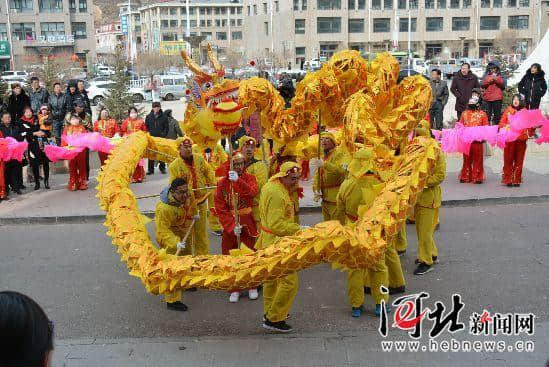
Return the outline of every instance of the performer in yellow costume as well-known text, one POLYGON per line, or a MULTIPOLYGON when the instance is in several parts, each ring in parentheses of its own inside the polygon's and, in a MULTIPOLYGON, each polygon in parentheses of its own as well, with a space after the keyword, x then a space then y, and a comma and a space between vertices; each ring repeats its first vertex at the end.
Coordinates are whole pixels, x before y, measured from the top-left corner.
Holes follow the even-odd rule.
MULTIPOLYGON (((214 172, 228 159, 228 155, 223 148, 220 143, 217 143, 213 150, 209 148, 205 149, 200 153, 200 149, 196 143, 193 147, 193 153, 199 154, 202 153, 203 157, 210 166, 214 172)), ((219 222, 217 217, 211 213, 211 209, 215 207, 214 203, 213 194, 208 197, 208 217, 209 227, 211 231, 215 234, 219 236, 222 234, 222 228, 219 222)), ((216 177, 216 184, 220 179, 222 177, 216 177)))
MULTIPOLYGON (((156 205, 155 216, 156 229, 155 227, 156 240, 159 246, 166 250, 168 254, 176 254, 177 250, 180 249, 180 255, 187 255, 192 254, 192 245, 184 242, 185 236, 193 219, 197 219, 197 211, 196 207, 192 201, 187 182, 184 178, 176 178, 171 182, 170 186, 161 191, 160 202, 156 205)), ((181 290, 165 295, 168 309, 180 311, 185 311, 189 308, 181 302, 181 290)))
POLYGON ((322 199, 322 211, 324 221, 335 220, 337 207, 336 198, 340 187, 346 177, 346 168, 349 162, 349 156, 341 147, 337 147, 336 138, 332 133, 326 132, 321 132, 321 144, 324 155, 320 166, 315 173, 313 187, 315 194, 315 200, 322 199))
MULTIPOLYGON (((342 184, 337 196, 336 216, 343 225, 350 224, 358 220, 359 214, 367 211, 384 185, 379 177, 375 172, 373 152, 367 148, 363 148, 355 153, 349 167, 349 176, 342 184)), ((364 279, 367 274, 372 290, 372 296, 376 304, 375 313, 378 317, 381 312, 381 300, 388 302, 388 295, 380 292, 380 286, 388 287, 388 271, 385 261, 385 255, 382 255, 379 261, 369 269, 357 269, 348 271, 348 291, 349 301, 352 307, 352 317, 360 317, 364 310, 364 279)))
POLYGON ((215 185, 216 181, 214 173, 210 166, 201 155, 192 153, 193 141, 186 136, 177 140, 180 157, 176 158, 169 166, 170 183, 177 178, 184 178, 189 182, 192 193, 191 197, 197 198, 198 214, 200 217, 194 224, 191 236, 194 246, 196 255, 205 255, 209 254, 209 240, 206 229, 207 217, 208 212, 206 199, 212 190, 203 188, 215 185))
MULTIPOLYGON (((434 240, 434 234, 435 228, 438 222, 438 212, 441 205, 442 197, 442 191, 440 185, 444 180, 446 176, 446 163, 445 156, 439 148, 435 167, 432 173, 428 178, 426 182, 426 186, 420 195, 415 206, 415 221, 418 240, 418 258, 416 262, 418 265, 414 272, 415 275, 421 275, 431 271, 433 269, 432 265, 438 261, 438 250, 434 240)), ((431 136, 430 130, 426 122, 422 121, 418 127, 414 130, 416 136, 431 136)))
MULTIPOLYGON (((260 210, 261 232, 255 249, 264 249, 270 246, 277 246, 277 242, 281 237, 293 235, 300 230, 300 225, 296 223, 294 202, 291 197, 293 191, 297 189, 300 177, 300 170, 298 164, 294 162, 285 162, 280 168, 280 172, 271 177, 261 192, 259 211, 260 210)), ((298 277, 296 272, 276 280, 265 282, 263 290, 264 306, 264 317, 263 328, 279 332, 290 332, 294 329, 285 322, 297 292, 298 286, 298 277)))
MULTIPOLYGON (((256 141, 253 137, 247 136, 242 136, 238 141, 239 145, 239 149, 246 159, 246 172, 255 176, 260 194, 263 186, 267 183, 268 177, 268 170, 264 161, 258 160, 255 157, 256 145, 256 141)), ((253 217, 257 224, 260 222, 259 207, 260 195, 257 195, 254 199, 252 208, 253 212, 253 217)))

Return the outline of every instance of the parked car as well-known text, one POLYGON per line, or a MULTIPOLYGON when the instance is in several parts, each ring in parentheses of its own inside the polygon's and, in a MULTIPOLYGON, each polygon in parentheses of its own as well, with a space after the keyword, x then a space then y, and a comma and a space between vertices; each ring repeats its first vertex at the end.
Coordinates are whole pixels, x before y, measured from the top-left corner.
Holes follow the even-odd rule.
MULTIPOLYGON (((106 82, 102 83, 91 83, 88 89, 88 96, 90 100, 92 105, 99 105, 108 93, 108 89, 112 87, 114 83, 110 82, 106 82)), ((130 87, 129 91, 133 96, 134 103, 141 103, 152 99, 151 93, 146 91, 141 87, 130 87)))
POLYGON ((443 77, 448 78, 446 79, 451 79, 456 72, 459 71, 461 64, 455 59, 449 59, 445 60, 441 60, 440 63, 442 73, 443 77))
POLYGON ((103 65, 98 65, 96 70, 96 74, 99 76, 104 76, 113 75, 115 72, 111 67, 103 65))
POLYGON ((7 81, 16 79, 19 80, 23 79, 26 80, 29 78, 29 74, 25 71, 3 71, 2 74, 1 79, 7 81))
POLYGON ((181 98, 186 95, 187 85, 187 75, 183 74, 178 74, 176 75, 158 75, 154 76, 156 83, 158 93, 159 97, 165 100, 169 101, 181 98))

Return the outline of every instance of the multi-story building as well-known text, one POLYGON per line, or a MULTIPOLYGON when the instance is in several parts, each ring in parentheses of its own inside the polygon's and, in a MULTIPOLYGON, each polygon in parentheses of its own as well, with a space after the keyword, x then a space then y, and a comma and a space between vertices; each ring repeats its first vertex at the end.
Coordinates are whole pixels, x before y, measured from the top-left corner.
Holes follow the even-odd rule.
POLYGON ((185 47, 184 38, 188 31, 190 36, 205 36, 217 52, 219 59, 223 60, 229 50, 238 54, 243 54, 245 50, 243 42, 243 29, 244 17, 242 4, 234 1, 222 0, 198 0, 189 2, 188 11, 185 1, 160 2, 141 6, 138 10, 140 31, 140 43, 136 48, 145 52, 153 52, 157 51, 168 54, 179 48, 185 47))
POLYGON ((124 39, 126 50, 130 50, 131 59, 135 59, 137 52, 141 52, 143 48, 141 32, 141 17, 139 9, 141 6, 141 0, 132 0, 134 1, 125 2, 117 4, 119 8, 119 14, 121 25, 121 29, 124 39))
POLYGON ((480 57, 490 51, 496 38, 502 35, 501 31, 510 30, 517 41, 518 48, 526 54, 543 36, 547 28, 547 20, 549 8, 547 0, 244 0, 245 30, 244 42, 248 57, 256 55, 270 55, 278 60, 284 60, 298 66, 305 60, 331 56, 336 50, 350 48, 366 53, 397 49, 403 51, 408 49, 408 22, 410 18, 410 33, 411 49, 427 59, 436 56, 445 58, 458 57, 480 57))
POLYGON ((8 0, 0 5, 0 12, 2 19, 0 23, 0 49, 7 50, 0 60, 0 68, 7 69, 14 65, 20 67, 26 64, 40 63, 43 55, 71 55, 74 59, 78 58, 84 67, 88 64, 86 60, 95 58, 95 51, 94 28, 92 10, 93 0, 8 0), (5 8, 4 3, 9 3, 9 9, 5 8), (9 59, 13 56, 13 60, 9 59))
POLYGON ((99 57, 106 55, 110 55, 114 54, 117 46, 122 45, 123 47, 124 37, 121 27, 121 25, 118 21, 117 23, 105 24, 96 29, 95 35, 96 45, 96 52, 99 57))

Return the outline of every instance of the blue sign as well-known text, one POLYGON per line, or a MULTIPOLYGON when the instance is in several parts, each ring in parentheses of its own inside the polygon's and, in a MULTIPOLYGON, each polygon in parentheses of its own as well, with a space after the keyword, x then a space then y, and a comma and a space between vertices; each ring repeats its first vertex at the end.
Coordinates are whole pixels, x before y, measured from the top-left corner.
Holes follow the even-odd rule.
POLYGON ((123 15, 122 17, 121 15, 121 27, 122 31, 124 34, 128 34, 128 19, 127 15, 123 15))

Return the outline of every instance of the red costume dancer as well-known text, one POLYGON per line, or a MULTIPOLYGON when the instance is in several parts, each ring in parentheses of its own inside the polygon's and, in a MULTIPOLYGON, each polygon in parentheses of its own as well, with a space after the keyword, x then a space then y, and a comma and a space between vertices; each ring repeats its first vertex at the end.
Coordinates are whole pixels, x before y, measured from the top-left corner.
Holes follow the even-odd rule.
MULTIPOLYGON (((93 132, 99 132, 103 136, 109 138, 113 138, 119 131, 118 125, 115 120, 108 117, 108 111, 104 108, 100 113, 101 118, 94 123, 93 128, 93 132)), ((104 152, 98 152, 98 154, 102 167, 105 161, 108 157, 109 154, 104 152)))
MULTIPOLYGON (((514 141, 506 143, 504 150, 504 163, 502 179, 502 183, 508 186, 519 186, 522 182, 522 170, 527 144, 528 137, 533 135, 533 129, 525 129, 521 131, 521 135, 514 141)), ((512 105, 508 106, 504 112, 499 124, 499 128, 507 128, 509 124, 509 115, 511 115, 525 107, 520 95, 514 95, 512 101, 512 105)))
MULTIPOLYGON (((146 126, 144 120, 138 118, 137 110, 134 107, 130 108, 129 118, 123 121, 121 129, 122 136, 127 136, 137 131, 147 131, 146 126)), ((144 181, 145 175, 144 165, 138 165, 135 170, 132 176, 132 183, 140 183, 144 181)))
POLYGON ((219 182, 214 197, 215 208, 212 210, 217 217, 223 228, 222 243, 222 253, 227 256, 230 250, 238 248, 237 237, 238 233, 240 236, 240 240, 249 248, 255 250, 255 242, 258 235, 257 226, 253 218, 252 211, 254 197, 259 193, 257 182, 255 176, 245 172, 245 158, 240 152, 233 155, 233 165, 234 171, 227 173, 219 182), (234 215, 234 207, 231 196, 231 182, 233 187, 233 192, 237 199, 238 214, 240 228, 236 227, 234 215))
MULTIPOLYGON (((69 168, 70 174, 68 186, 68 190, 72 191, 81 190, 87 190, 88 186, 86 178, 87 171, 86 166, 86 150, 80 153, 76 157, 69 161, 69 168)), ((70 117, 70 124, 64 129, 63 136, 83 133, 87 132, 86 128, 81 124, 81 120, 76 114, 70 117)), ((66 146, 64 139, 62 139, 62 145, 66 146)))
MULTIPOLYGON (((4 170, 4 161, 0 160, 0 200, 8 198, 7 197, 6 189, 5 185, 4 170)), ((0 138, 3 138, 3 135, 1 131, 0 132, 0 138)))
MULTIPOLYGON (((469 155, 463 154, 463 163, 460 175, 460 182, 465 183, 473 182, 481 185, 485 178, 483 163, 483 142, 478 142, 476 141, 471 143, 469 155)), ((489 124, 486 113, 478 108, 479 103, 477 98, 472 97, 469 103, 469 108, 461 114, 460 122, 466 127, 485 126, 489 124)))

